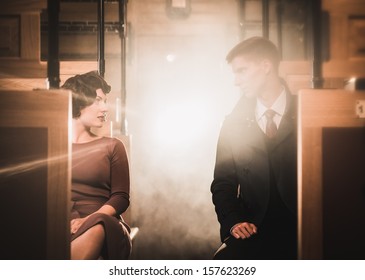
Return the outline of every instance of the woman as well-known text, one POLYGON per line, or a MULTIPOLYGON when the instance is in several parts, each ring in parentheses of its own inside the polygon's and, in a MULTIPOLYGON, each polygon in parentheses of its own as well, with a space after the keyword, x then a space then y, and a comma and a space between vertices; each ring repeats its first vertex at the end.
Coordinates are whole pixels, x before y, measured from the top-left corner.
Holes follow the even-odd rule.
POLYGON ((97 136, 90 129, 102 127, 106 120, 107 109, 106 102, 106 94, 110 92, 110 87, 102 77, 95 72, 90 72, 69 78, 61 88, 72 91, 73 112, 72 133, 72 199, 71 222, 71 259, 127 259, 131 251, 131 241, 129 235, 129 227, 123 221, 120 215, 127 210, 129 203, 129 189, 130 185, 128 160, 125 148, 121 141, 114 138, 97 136))

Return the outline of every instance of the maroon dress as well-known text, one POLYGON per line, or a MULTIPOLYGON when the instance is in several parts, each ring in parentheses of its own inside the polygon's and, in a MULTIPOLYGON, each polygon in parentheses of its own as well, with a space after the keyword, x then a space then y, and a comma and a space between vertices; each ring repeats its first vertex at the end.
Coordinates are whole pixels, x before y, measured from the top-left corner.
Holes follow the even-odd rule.
POLYGON ((106 259, 127 259, 131 251, 131 242, 129 234, 130 229, 119 216, 126 211, 129 205, 129 189, 130 185, 128 157, 124 146, 122 142, 115 138, 103 137, 90 142, 73 144, 72 147, 72 181, 71 196, 72 200, 71 219, 80 218, 87 216, 96 211, 104 205, 109 205, 113 207, 117 213, 115 217, 104 214, 95 213, 88 217, 76 233, 71 235, 71 241, 78 237, 91 227, 97 224, 103 224, 105 231, 105 240, 101 258, 106 259))

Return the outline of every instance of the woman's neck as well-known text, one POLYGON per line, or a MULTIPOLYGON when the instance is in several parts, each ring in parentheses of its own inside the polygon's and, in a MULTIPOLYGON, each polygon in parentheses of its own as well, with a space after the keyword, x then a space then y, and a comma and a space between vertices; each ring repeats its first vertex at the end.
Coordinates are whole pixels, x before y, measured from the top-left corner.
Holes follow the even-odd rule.
POLYGON ((72 143, 84 143, 92 141, 100 137, 91 132, 90 128, 86 127, 79 122, 78 121, 77 119, 73 119, 72 128, 72 143))

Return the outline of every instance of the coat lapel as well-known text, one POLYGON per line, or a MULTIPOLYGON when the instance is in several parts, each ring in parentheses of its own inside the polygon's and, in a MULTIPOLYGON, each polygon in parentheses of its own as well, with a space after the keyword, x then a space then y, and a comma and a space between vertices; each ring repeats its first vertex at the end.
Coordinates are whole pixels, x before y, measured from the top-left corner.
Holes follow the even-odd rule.
MULTIPOLYGON (((237 139, 241 139, 242 143, 249 145, 254 148, 262 151, 266 153, 267 151, 267 146, 265 142, 264 135, 262 131, 256 122, 255 113, 256 100, 253 100, 242 97, 235 108, 233 116, 235 129, 237 134, 237 139)), ((297 100, 296 96, 293 96, 287 89, 287 108, 280 124, 277 135, 274 139, 271 148, 273 149, 288 137, 296 128, 296 122, 297 118, 296 114, 297 100)))
POLYGON ((273 149, 283 141, 295 130, 296 130, 296 119, 297 121, 296 110, 297 105, 296 102, 297 100, 295 96, 293 96, 289 93, 287 93, 287 108, 285 113, 282 119, 276 136, 273 141, 272 149, 273 149))
POLYGON ((242 145, 248 145, 255 149, 260 150, 266 153, 267 150, 262 131, 258 125, 255 116, 255 109, 256 101, 249 99, 243 97, 237 105, 234 112, 234 118, 235 128, 237 133, 237 137, 242 145))

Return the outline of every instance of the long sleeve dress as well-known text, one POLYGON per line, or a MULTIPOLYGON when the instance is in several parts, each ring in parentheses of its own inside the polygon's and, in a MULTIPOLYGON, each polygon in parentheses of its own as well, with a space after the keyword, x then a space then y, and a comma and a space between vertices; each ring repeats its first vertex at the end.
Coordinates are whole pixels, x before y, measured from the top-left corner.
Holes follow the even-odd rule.
POLYGON ((129 235, 129 227, 121 218, 121 214, 126 211, 129 205, 129 195, 130 185, 128 157, 124 146, 122 142, 115 138, 104 137, 85 143, 72 144, 72 173, 71 202, 71 220, 77 218, 82 218, 92 214, 81 226, 76 233, 71 235, 71 241, 83 234, 88 229, 97 224, 102 224, 105 231, 105 240, 101 258, 106 259, 127 259, 131 251, 131 241, 129 235), (99 213, 91 214, 104 205, 111 205, 116 211, 115 217, 99 213))

